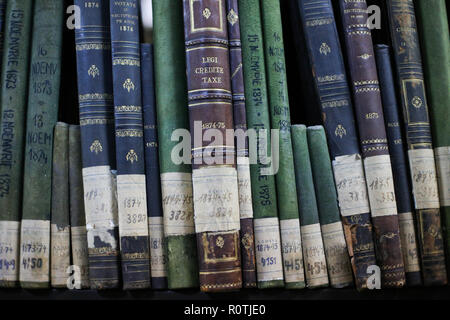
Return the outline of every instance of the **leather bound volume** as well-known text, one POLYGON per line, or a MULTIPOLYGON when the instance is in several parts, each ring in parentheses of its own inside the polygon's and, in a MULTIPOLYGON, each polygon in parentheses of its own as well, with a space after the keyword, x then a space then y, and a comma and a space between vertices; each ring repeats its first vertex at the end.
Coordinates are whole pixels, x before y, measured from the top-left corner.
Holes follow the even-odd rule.
POLYGON ((385 123, 389 149, 392 164, 395 190, 397 204, 401 244, 406 277, 406 282, 407 286, 418 286, 422 284, 420 266, 419 253, 415 225, 415 219, 412 204, 412 197, 404 142, 402 132, 402 123, 400 119, 399 106, 398 106, 391 62, 390 50, 387 45, 377 45, 375 48, 375 53, 378 71, 385 123))
POLYGON ((450 265, 450 146, 450 96, 449 92, 450 84, 450 38, 448 25, 447 23, 448 19, 446 7, 450 6, 447 0, 431 0, 429 1, 417 1, 417 11, 419 19, 419 26, 422 52, 424 56, 424 72, 429 105, 430 109, 431 127, 436 164, 441 211, 445 241, 447 265, 450 265))
POLYGON ((375 233, 376 257, 381 270, 381 287, 403 287, 405 283, 405 275, 401 244, 393 175, 384 120, 380 90, 372 41, 371 32, 367 24, 368 18, 366 0, 340 0, 340 5, 352 85, 356 118, 358 128, 367 185, 372 221, 375 233))
POLYGON ((291 137, 291 124, 286 71, 286 64, 284 52, 283 34, 279 0, 261 0, 261 13, 263 30, 268 93, 271 119, 271 128, 279 131, 279 160, 278 171, 275 176, 279 214, 285 285, 289 289, 301 289, 305 287, 305 279, 303 267, 303 262, 298 203, 295 176, 291 174, 294 170, 294 161, 291 137))
POLYGON ((156 111, 154 81, 153 52, 153 44, 141 43, 141 71, 142 93, 143 119, 145 148, 147 201, 147 210, 149 231, 150 249, 151 285, 153 289, 163 289, 167 288, 167 260, 163 226, 163 214, 161 198, 160 172, 159 168, 158 147, 158 141, 156 121, 156 111))
POLYGON ((350 93, 348 86, 344 63, 331 2, 327 0, 319 8, 314 0, 299 0, 298 2, 305 40, 321 111, 323 124, 327 136, 329 149, 332 162, 343 226, 356 284, 358 290, 366 289, 369 275, 367 271, 368 266, 376 264, 369 204, 362 160, 361 158, 350 93))
POLYGON ((336 187, 334 181, 332 167, 328 150, 327 142, 324 128, 320 126, 307 127, 307 132, 308 144, 312 173, 314 180, 315 195, 317 200, 317 205, 327 266, 330 286, 336 288, 341 288, 353 285, 353 277, 344 234, 338 205, 336 187))
MULTIPOLYGON (((250 164, 252 194, 254 215, 255 249, 258 287, 259 289, 284 287, 284 278, 281 248, 280 229, 278 214, 275 178, 269 164, 265 160, 266 154, 258 154, 255 163, 250 164)), ((257 138, 253 145, 260 144, 259 149, 267 153, 271 148, 270 116, 266 82, 266 74, 260 4, 260 0, 240 0, 239 5, 241 24, 241 34, 244 78, 246 105, 247 123, 249 130, 253 130, 257 138)))
MULTIPOLYGON (((166 244, 168 289, 177 289, 198 287, 198 272, 196 238, 193 219, 194 215, 192 187, 192 171, 190 163, 176 163, 172 161, 172 151, 180 141, 172 141, 172 135, 178 129, 188 131, 189 125, 187 103, 186 64, 184 42, 183 8, 182 0, 169 1, 165 0, 153 0, 152 4, 154 24, 154 62, 155 90, 159 152, 159 159, 163 214, 164 233, 166 244)), ((185 155, 190 161, 190 151, 189 155, 185 155)))
POLYGON ((226 130, 234 128, 227 27, 225 0, 183 0, 184 15, 188 101, 192 144, 194 213, 198 252, 200 288, 202 292, 216 292, 233 291, 242 288, 241 259, 239 234, 240 226, 239 203, 234 137, 226 136, 226 130))
MULTIPOLYGON (((248 138, 246 137, 241 145, 236 145, 238 181, 240 221, 241 225, 240 237, 241 245, 241 257, 243 288, 253 288, 257 286, 253 222, 253 212, 251 188, 250 168, 248 146, 248 138)), ((229 48, 229 53, 233 107, 233 117, 235 130, 241 130, 245 132, 247 129, 246 108, 243 73, 241 40, 238 1, 238 0, 226 0, 229 48)))
POLYGON ((91 0, 75 0, 74 4, 80 8, 80 28, 75 29, 75 36, 77 60, 78 95, 81 133, 84 199, 88 244, 90 289, 101 289, 118 288, 120 284, 120 270, 117 203, 115 185, 115 151, 114 128, 114 111, 110 33, 110 20, 109 1, 91 0))
POLYGON ((439 199, 435 160, 429 118, 428 105, 423 74, 421 55, 413 0, 388 0, 387 3, 393 48, 397 69, 403 113, 403 120, 405 124, 409 163, 412 184, 413 196, 417 218, 419 247, 421 252, 423 282, 425 286, 443 285, 447 284, 447 278, 444 251, 444 243, 442 234, 439 199))

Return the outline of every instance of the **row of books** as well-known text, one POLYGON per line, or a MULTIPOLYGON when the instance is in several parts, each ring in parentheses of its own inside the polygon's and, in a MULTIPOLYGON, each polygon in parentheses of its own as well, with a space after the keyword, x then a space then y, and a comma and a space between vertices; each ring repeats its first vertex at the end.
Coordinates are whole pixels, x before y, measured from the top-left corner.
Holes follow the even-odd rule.
POLYGON ((356 287, 359 291, 376 286, 378 273, 382 288, 447 284, 445 249, 450 240, 444 231, 450 217, 450 94, 450 46, 445 0, 387 0, 392 45, 373 45, 366 1, 337 0, 341 26, 338 30, 331 0, 290 0, 288 6, 299 57, 307 57, 307 66, 303 71, 310 76, 323 121, 321 126, 291 125, 284 41, 280 0, 153 0, 153 44, 140 43, 140 1, 75 0, 75 41, 79 105, 79 126, 57 122, 60 93, 64 4, 54 0, 0 0, 0 25, 4 34, 1 78, 0 221, 0 287, 38 288, 75 286, 84 288, 175 289, 198 287, 208 293, 250 288, 356 287), (230 131, 247 133, 247 138, 226 134, 230 131), (415 4, 421 20, 416 25, 415 4), (338 31, 345 35, 341 46, 338 31))

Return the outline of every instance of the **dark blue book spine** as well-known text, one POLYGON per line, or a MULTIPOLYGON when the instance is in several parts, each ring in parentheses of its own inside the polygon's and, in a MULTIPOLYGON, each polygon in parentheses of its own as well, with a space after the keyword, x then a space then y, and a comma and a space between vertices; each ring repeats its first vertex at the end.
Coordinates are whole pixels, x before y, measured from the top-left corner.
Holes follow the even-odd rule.
POLYGON ((368 266, 376 264, 370 217, 370 209, 367 194, 367 189, 360 152, 351 99, 346 73, 335 21, 332 5, 330 0, 321 1, 319 6, 317 0, 298 0, 301 20, 303 27, 306 45, 314 77, 315 87, 319 100, 323 123, 327 135, 337 189, 340 208, 349 251, 356 280, 357 289, 366 289, 368 276, 367 270, 368 266))
POLYGON ((163 214, 161 196, 160 175, 158 149, 158 142, 156 118, 156 108, 154 82, 153 53, 153 44, 142 43, 141 48, 142 103, 143 107, 144 131, 146 170, 147 202, 147 210, 149 222, 149 229, 150 245, 152 289, 163 289, 167 288, 167 269, 166 260, 167 260, 163 226, 163 214))
POLYGON ((132 289, 142 289, 150 287, 150 257, 147 209, 143 123, 141 87, 141 70, 139 28, 139 5, 137 0, 120 1, 110 0, 111 36, 114 100, 117 177, 117 189, 120 243, 122 266, 123 287, 125 290, 132 289))
POLYGON ((117 201, 115 194, 115 182, 114 171, 115 167, 114 120, 112 77, 110 32, 109 21, 109 2, 98 0, 75 0, 74 2, 80 9, 80 27, 76 29, 75 35, 77 58, 77 69, 82 149, 83 175, 83 182, 88 240, 89 264, 90 284, 92 289, 119 288, 120 280, 118 230, 117 201))
POLYGON ((420 265, 413 214, 411 190, 409 179, 409 173, 407 167, 407 161, 402 134, 402 128, 396 94, 390 54, 389 46, 385 45, 377 45, 375 51, 383 106, 383 110, 385 119, 389 150, 392 165, 394 180, 394 185, 397 203, 401 242, 406 274, 407 286, 416 286, 421 285, 420 265))

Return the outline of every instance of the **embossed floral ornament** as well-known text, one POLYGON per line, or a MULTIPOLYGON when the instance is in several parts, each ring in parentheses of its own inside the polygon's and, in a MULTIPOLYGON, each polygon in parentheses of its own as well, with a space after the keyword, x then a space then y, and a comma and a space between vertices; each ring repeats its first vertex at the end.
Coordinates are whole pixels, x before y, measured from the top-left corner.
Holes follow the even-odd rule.
POLYGON ((241 240, 242 244, 247 251, 251 246, 252 244, 252 239, 249 233, 245 233, 241 240))
POLYGON ((134 150, 135 149, 131 149, 127 154, 126 156, 126 160, 132 163, 138 161, 138 156, 134 150))
POLYGON ((211 17, 211 12, 209 8, 205 8, 202 13, 203 16, 207 19, 209 19, 210 15, 211 17))
POLYGON ((91 145, 90 147, 90 151, 93 153, 97 154, 103 151, 103 148, 99 140, 94 140, 91 145))
POLYGON ((346 129, 340 124, 336 127, 335 134, 335 135, 340 137, 341 138, 347 134, 346 129))
POLYGON ((124 83, 123 86, 123 88, 127 90, 129 93, 130 91, 135 89, 135 85, 134 84, 130 78, 127 78, 124 83))
POLYGON ((232 9, 231 9, 228 14, 227 17, 228 20, 231 25, 234 26, 234 25, 238 20, 238 16, 236 12, 232 9))
POLYGON ((223 248, 225 243, 224 238, 221 236, 220 236, 216 238, 216 245, 221 248, 223 248))
POLYGON ((92 78, 96 78, 95 77, 100 75, 99 68, 98 70, 97 66, 93 65, 89 68, 88 73, 88 75, 92 77, 92 78))
POLYGON ((414 107, 418 109, 423 105, 423 102, 421 98, 417 96, 413 97, 413 98, 411 102, 414 107))
POLYGON ((331 49, 328 45, 328 44, 324 42, 325 43, 322 43, 319 49, 320 53, 326 56, 327 54, 331 53, 331 49))

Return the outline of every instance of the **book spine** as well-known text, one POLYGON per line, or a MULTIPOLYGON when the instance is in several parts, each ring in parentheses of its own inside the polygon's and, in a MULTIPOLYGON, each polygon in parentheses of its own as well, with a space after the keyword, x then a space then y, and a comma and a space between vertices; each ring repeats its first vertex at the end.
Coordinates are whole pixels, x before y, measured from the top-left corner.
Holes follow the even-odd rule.
POLYGON ((51 214, 50 257, 51 267, 50 271, 51 281, 51 286, 55 288, 67 288, 67 270, 70 265, 70 228, 69 203, 69 125, 63 122, 59 122, 55 125, 54 134, 52 170, 52 199, 51 214))
POLYGON ((441 220, 439 208, 439 200, 434 153, 432 147, 428 108, 416 22, 413 0, 391 0, 387 2, 390 24, 390 28, 398 74, 408 150, 409 165, 412 182, 413 196, 417 217, 419 247, 421 251, 422 271, 424 286, 437 285, 446 285, 447 279, 444 252, 444 245, 441 226, 441 220))
POLYGON ((20 262, 19 257, 20 229, 22 190, 22 174, 24 151, 23 153, 25 131, 24 130, 27 99, 30 33, 32 20, 32 3, 28 1, 8 1, 6 12, 4 49, 6 53, 3 57, 1 80, 1 105, 0 152, 0 208, 0 249, 0 287, 11 287, 18 285, 20 262))
POLYGON ((193 189, 195 224, 199 260, 200 289, 205 292, 218 292, 235 290, 242 287, 242 280, 239 241, 240 222, 238 189, 234 139, 226 135, 226 131, 234 128, 233 116, 225 0, 183 0, 184 14, 187 83, 188 87, 188 101, 192 139, 193 178, 193 189), (213 143, 207 144, 202 135, 216 137, 213 143))
POLYGON ((141 70, 142 92, 143 117, 145 150, 146 172, 147 204, 147 210, 150 242, 151 280, 153 289, 163 289, 167 288, 167 260, 163 226, 163 214, 161 198, 160 172, 159 168, 158 147, 158 141, 156 121, 156 111, 154 81, 153 52, 153 44, 141 43, 141 70))
POLYGON ((326 259, 330 285, 335 288, 341 288, 353 285, 352 272, 343 230, 338 204, 336 188, 334 181, 332 167, 324 128, 321 126, 307 127, 307 136, 310 159, 318 211, 326 259))
POLYGON ((422 284, 420 269, 419 254, 417 244, 414 218, 413 214, 411 189, 409 179, 409 175, 407 167, 407 163, 402 134, 401 122, 397 100, 390 56, 390 51, 388 46, 384 45, 377 45, 375 49, 375 53, 378 70, 384 116, 388 141, 389 151, 392 163, 394 183, 397 204, 401 244, 405 269, 407 286, 418 286, 422 284))
POLYGON ((381 270, 381 287, 403 287, 405 283, 405 276, 400 237, 399 226, 392 169, 384 120, 380 90, 372 41, 371 32, 367 24, 368 18, 367 4, 365 0, 340 0, 340 4, 344 34, 348 55, 348 61, 352 83, 355 111, 359 134, 366 179, 371 215, 375 233, 376 257, 381 270))
POLYGON ((305 264, 306 282, 308 288, 314 288, 327 287, 329 284, 328 278, 327 265, 322 237, 314 185, 308 146, 306 125, 292 125, 292 136, 295 167, 295 173, 300 214, 300 219, 302 242, 305 264))
POLYGON ((267 76, 267 82, 271 121, 271 128, 279 131, 279 168, 275 177, 280 223, 281 242, 282 248, 285 283, 286 288, 300 289, 305 287, 304 268, 295 268, 297 261, 303 262, 301 243, 301 238, 299 220, 299 210, 297 198, 295 176, 291 174, 294 170, 294 165, 291 136, 291 125, 289 101, 287 84, 282 25, 279 0, 261 0, 261 9, 267 76))
POLYGON ((367 195, 367 189, 354 120, 352 104, 348 84, 332 6, 330 0, 324 1, 323 5, 318 7, 315 0, 299 0, 299 9, 311 66, 314 76, 315 88, 318 96, 323 119, 323 123, 327 136, 333 167, 334 176, 337 188, 338 198, 348 249, 358 290, 366 289, 368 276, 367 270, 368 266, 376 264, 370 216, 370 210, 367 195))
POLYGON ((119 223, 119 230, 122 270, 123 290, 142 289, 150 288, 150 261, 149 234, 147 214, 147 207, 143 128, 140 50, 138 0, 120 1, 110 0, 110 12, 112 65, 113 77, 114 105, 117 173, 117 192, 119 223))
MULTIPOLYGON (((4 60, 3 59, 4 45, 5 24, 5 22, 6 10, 7 0, 0 0, 0 61, 4 60)), ((1 116, 0 114, 0 118, 1 120, 1 116)))
POLYGON ((69 185, 70 221, 71 249, 72 265, 78 269, 73 271, 79 274, 79 278, 75 278, 77 282, 73 284, 75 289, 80 289, 89 288, 89 276, 88 253, 86 223, 84 207, 84 201, 82 169, 81 142, 80 126, 76 125, 69 125, 69 185))
POLYGON ((446 11, 446 0, 433 0, 429 1, 417 1, 420 28, 421 34, 422 52, 424 56, 424 71, 429 104, 430 108, 431 126, 436 164, 439 193, 442 218, 445 237, 445 243, 447 254, 447 265, 450 265, 450 149, 450 96, 449 92, 450 84, 450 46, 447 10, 446 11))
MULTIPOLYGON (((236 144, 238 181, 240 219, 241 229, 240 234, 241 244, 241 257, 243 284, 243 288, 252 288, 257 287, 253 221, 253 213, 251 187, 250 166, 248 148, 248 138, 246 137, 241 145, 236 144)), ((234 130, 246 132, 247 128, 245 93, 242 60, 242 52, 241 41, 238 0, 226 0, 227 12, 229 48, 230 52, 229 56, 231 72, 234 130)), ((241 142, 237 138, 236 143, 241 142)))
POLYGON ((89 268, 90 284, 92 289, 99 289, 118 288, 120 283, 117 200, 114 187, 115 183, 115 169, 114 118, 112 76, 109 13, 109 1, 101 1, 75 0, 74 4, 80 8, 80 28, 75 29, 75 37, 77 57, 77 68, 82 154, 84 200, 88 240, 89 268))
MULTIPOLYGON (((192 172, 190 163, 172 161, 172 151, 180 141, 172 141, 172 135, 178 139, 182 138, 181 132, 188 133, 189 126, 187 104, 186 71, 183 26, 183 13, 182 0, 169 1, 165 0, 152 0, 154 24, 154 43, 155 91, 157 114, 157 120, 162 201, 164 221, 164 233, 166 242, 168 289, 177 289, 197 287, 199 282, 198 275, 197 253, 194 222, 194 213, 192 187, 192 172)), ((190 160, 190 153, 183 155, 190 160)))
MULTIPOLYGON (((264 60, 264 50, 259 0, 238 0, 241 22, 241 30, 243 65, 247 121, 248 127, 257 137, 257 141, 253 141, 254 145, 250 144, 250 150, 258 144, 261 149, 271 150, 270 120, 266 81, 266 70, 264 60)), ((252 194, 254 214, 254 223, 256 258, 258 289, 284 287, 284 281, 277 202, 274 176, 265 160, 265 155, 257 155, 257 163, 250 165, 252 194)))

